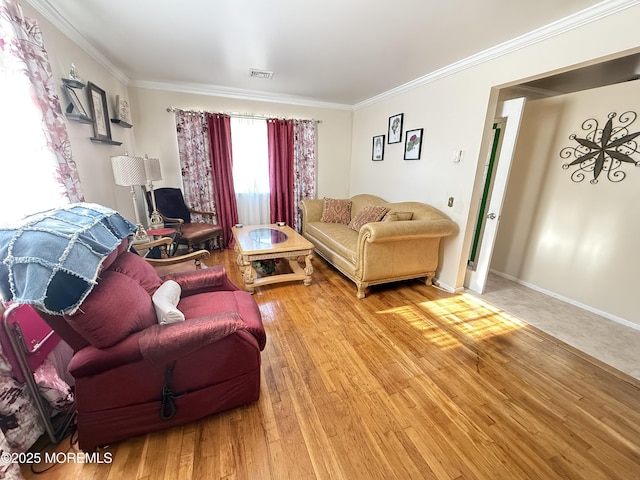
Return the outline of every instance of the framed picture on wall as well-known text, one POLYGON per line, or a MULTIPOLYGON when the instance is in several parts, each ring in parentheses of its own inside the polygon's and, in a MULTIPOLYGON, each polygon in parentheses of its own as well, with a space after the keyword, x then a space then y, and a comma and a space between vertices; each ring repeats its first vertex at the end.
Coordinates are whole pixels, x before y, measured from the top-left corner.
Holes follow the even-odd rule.
POLYGON ((420 129, 408 130, 405 135, 405 149, 404 160, 416 160, 420 159, 421 151, 421 147, 423 134, 423 130, 421 127, 420 129))
POLYGON ((389 117, 388 134, 388 144, 400 143, 402 137, 403 117, 403 113, 389 117))
POLYGON ((379 161, 383 160, 384 152, 385 135, 379 135, 373 137, 372 152, 372 161, 379 161))
POLYGON ((95 138, 102 140, 111 140, 110 120, 109 119, 106 95, 105 91, 100 88, 91 82, 87 82, 88 92, 88 97, 91 114, 93 119, 94 133, 95 138))

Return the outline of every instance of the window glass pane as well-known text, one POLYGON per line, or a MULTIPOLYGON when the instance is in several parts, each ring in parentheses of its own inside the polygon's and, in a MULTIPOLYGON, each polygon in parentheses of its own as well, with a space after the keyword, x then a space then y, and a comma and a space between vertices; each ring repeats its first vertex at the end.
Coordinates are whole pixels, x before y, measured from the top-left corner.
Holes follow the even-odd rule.
POLYGON ((0 52, 0 103, 2 110, 0 117, 0 157, 2 161, 2 169, 0 185, 0 223, 7 223, 18 219, 26 215, 58 206, 66 202, 62 185, 55 180, 55 156, 46 146, 46 140, 42 127, 42 114, 36 106, 32 97, 27 76, 21 71, 17 60, 6 52, 0 52))
POLYGON ((251 119, 231 117, 232 150, 233 158, 233 176, 236 193, 269 193, 268 150, 267 128, 266 119, 251 119))

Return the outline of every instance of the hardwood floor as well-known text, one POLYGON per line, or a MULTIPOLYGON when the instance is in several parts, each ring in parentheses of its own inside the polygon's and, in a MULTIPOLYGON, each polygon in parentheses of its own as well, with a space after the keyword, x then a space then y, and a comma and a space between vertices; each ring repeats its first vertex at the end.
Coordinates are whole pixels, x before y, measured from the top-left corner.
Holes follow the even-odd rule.
MULTIPOLYGON (((305 288, 301 282, 261 287, 255 295, 269 336, 263 355, 261 399, 256 403, 185 426, 111 445, 100 453, 113 455, 110 464, 60 463, 42 475, 35 475, 24 465, 25 478, 56 479, 385 479, 636 479, 640 477, 640 381, 613 370, 472 296, 449 294, 415 281, 373 288, 365 299, 356 300, 356 287, 319 258, 314 258, 313 284, 305 288)), ((242 285, 231 252, 214 252, 208 263, 225 263, 231 278, 242 285)), ((57 451, 75 450, 66 439, 57 451)))

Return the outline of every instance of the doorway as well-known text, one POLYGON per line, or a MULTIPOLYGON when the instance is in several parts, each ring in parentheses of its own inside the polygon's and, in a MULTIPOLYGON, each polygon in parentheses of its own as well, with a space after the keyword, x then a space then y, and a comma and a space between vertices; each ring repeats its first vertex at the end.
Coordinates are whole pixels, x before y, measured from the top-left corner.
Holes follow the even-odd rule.
POLYGON ((525 103, 525 97, 504 101, 494 122, 493 135, 493 145, 485 166, 485 170, 482 199, 479 207, 473 241, 466 272, 464 286, 477 293, 483 294, 485 286, 499 224, 501 211, 520 126, 525 103))

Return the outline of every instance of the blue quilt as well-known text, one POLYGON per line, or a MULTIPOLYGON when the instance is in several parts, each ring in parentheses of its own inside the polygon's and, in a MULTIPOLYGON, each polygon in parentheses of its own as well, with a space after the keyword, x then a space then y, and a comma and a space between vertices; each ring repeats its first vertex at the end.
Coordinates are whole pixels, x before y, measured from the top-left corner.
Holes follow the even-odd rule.
POLYGON ((32 304, 35 308, 53 314, 73 314, 94 286, 103 261, 122 241, 136 230, 136 226, 115 211, 100 205, 88 203, 78 203, 32 215, 11 226, 0 226, 0 293, 5 301, 11 300, 16 303, 32 304))

